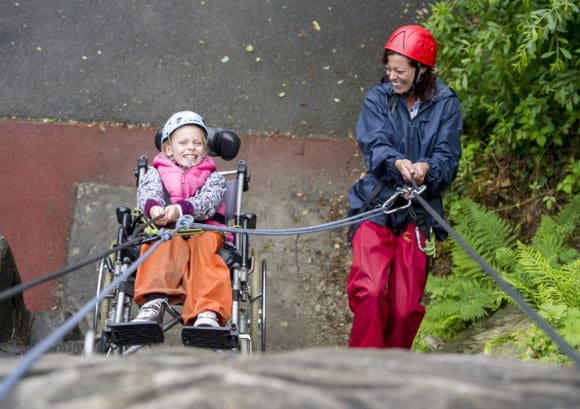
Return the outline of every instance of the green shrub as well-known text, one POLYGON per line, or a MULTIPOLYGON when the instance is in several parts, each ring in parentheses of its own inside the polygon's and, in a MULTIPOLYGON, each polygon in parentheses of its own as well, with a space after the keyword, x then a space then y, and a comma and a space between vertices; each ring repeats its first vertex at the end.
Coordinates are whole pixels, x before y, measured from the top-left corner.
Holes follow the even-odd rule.
MULTIPOLYGON (((437 68, 444 81, 455 89, 461 102, 465 120, 464 145, 470 153, 475 145, 480 147, 479 155, 474 157, 472 162, 462 161, 463 173, 478 184, 477 175, 469 172, 486 166, 486 155, 508 156, 516 160, 528 161, 530 168, 512 170, 525 173, 539 164, 544 168, 542 176, 536 180, 536 188, 553 184, 557 190, 568 197, 578 193, 580 184, 580 162, 576 156, 580 114, 580 16, 578 2, 571 0, 451 0, 439 2, 432 6, 432 13, 424 24, 433 32, 440 46, 437 68)), ((551 206, 554 201, 547 198, 546 205, 551 206)))

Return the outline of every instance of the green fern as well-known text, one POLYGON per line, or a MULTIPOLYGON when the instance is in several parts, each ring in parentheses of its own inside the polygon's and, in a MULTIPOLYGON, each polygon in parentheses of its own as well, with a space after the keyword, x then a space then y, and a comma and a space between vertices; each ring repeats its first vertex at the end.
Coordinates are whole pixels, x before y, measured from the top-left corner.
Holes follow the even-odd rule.
POLYGON ((466 322, 476 321, 488 315, 488 309, 497 307, 497 303, 502 301, 497 292, 488 282, 481 280, 456 280, 445 278, 437 278, 442 281, 438 284, 434 283, 433 286, 438 285, 444 288, 444 293, 445 297, 440 302, 433 305, 430 309, 430 313, 443 316, 450 315, 456 315, 462 320, 466 322))
MULTIPOLYGON (((576 239, 579 219, 578 208, 578 195, 572 202, 565 206, 559 214, 553 217, 543 217, 542 222, 532 241, 531 247, 518 241, 516 250, 506 249, 498 252, 498 264, 503 267, 502 272, 503 278, 519 291, 530 305, 574 348, 580 349, 580 300, 578 296, 580 289, 580 260, 577 256, 577 251, 569 246, 570 241, 576 239)), ((534 324, 525 332, 516 331, 504 336, 503 340, 511 340, 519 346, 522 359, 528 359, 556 363, 570 363, 568 357, 564 356, 550 338, 534 324)), ((497 339, 489 341, 486 347, 491 353, 492 347, 502 342, 497 339)))
MULTIPOLYGON (((511 246, 514 242, 515 232, 509 225, 509 224, 492 212, 477 204, 468 199, 463 199, 461 207, 464 211, 459 211, 456 217, 456 231, 473 249, 479 255, 490 264, 494 264, 497 249, 511 246)), ((481 278, 486 275, 479 265, 465 252, 461 246, 454 241, 450 245, 454 266, 453 274, 469 278, 481 278)))
MULTIPOLYGON (((496 267, 503 279, 517 291, 523 297, 525 301, 531 305, 538 305, 542 299, 541 295, 536 287, 531 285, 534 278, 532 272, 525 269, 519 262, 519 253, 513 249, 505 247, 497 250, 496 255, 496 267)), ((512 301, 510 298, 508 301, 512 301)))
POLYGON ((425 336, 437 337, 445 341, 452 339, 458 333, 468 328, 471 324, 484 318, 494 311, 503 303, 505 296, 498 289, 491 280, 479 279, 481 280, 450 277, 440 277, 436 276, 429 278, 427 285, 427 292, 430 298, 425 318, 421 327, 419 339, 425 336))
MULTIPOLYGON (((530 279, 526 281, 519 280, 520 287, 525 286, 531 291, 536 291, 543 303, 549 303, 566 305, 571 307, 580 308, 580 299, 577 292, 580 288, 580 260, 556 268, 538 251, 518 242, 518 259, 519 263, 526 272, 526 276, 530 279)), ((536 303, 531 306, 539 307, 539 303, 536 303)))
MULTIPOLYGON (((453 273, 450 277, 432 277, 427 281, 426 292, 429 297, 428 307, 414 348, 426 350, 427 346, 420 341, 426 337, 436 337, 448 341, 475 322, 479 321, 498 309, 508 299, 495 283, 463 249, 458 243, 452 241, 450 247, 454 264, 453 273)), ((506 247, 513 243, 514 232, 507 223, 493 213, 468 199, 460 202, 456 216, 457 232, 476 252, 492 265, 497 263, 496 256, 498 250, 506 247)))
MULTIPOLYGON (((481 256, 534 308, 575 348, 580 348, 580 262, 577 251, 573 246, 578 231, 580 199, 577 195, 558 215, 551 217, 542 217, 542 222, 530 245, 514 241, 515 231, 504 221, 492 212, 468 200, 461 201, 461 210, 456 217, 456 232, 481 256)), ((429 298, 426 315, 413 348, 421 350, 430 350, 423 340, 435 336, 445 341, 450 340, 474 323, 500 308, 504 302, 513 302, 464 250, 455 242, 451 242, 451 253, 454 264, 453 274, 448 277, 430 277, 425 288, 429 298)), ((545 333, 532 324, 526 331, 518 330, 489 341, 485 349, 489 352, 496 345, 509 341, 519 346, 522 353, 522 358, 561 363, 569 361, 545 333)))
POLYGON ((580 195, 576 195, 572 199, 556 216, 552 217, 543 216, 539 227, 530 245, 541 253, 555 265, 559 261, 566 263, 571 261, 578 257, 578 251, 569 245, 570 238, 578 238, 578 225, 580 221, 580 195))

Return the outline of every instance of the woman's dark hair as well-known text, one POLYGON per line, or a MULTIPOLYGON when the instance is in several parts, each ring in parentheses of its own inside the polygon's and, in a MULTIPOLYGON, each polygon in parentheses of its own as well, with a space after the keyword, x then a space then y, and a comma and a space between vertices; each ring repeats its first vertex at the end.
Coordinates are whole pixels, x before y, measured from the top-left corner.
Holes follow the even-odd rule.
MULTIPOLYGON (((411 92, 423 101, 429 101, 436 95, 437 89, 437 75, 431 67, 423 65, 427 70, 421 75, 420 75, 412 91, 411 92)), ((398 54, 390 50, 385 50, 382 61, 385 66, 388 62, 388 57, 393 54, 398 54)), ((420 67, 420 63, 406 57, 407 58, 411 66, 416 68, 420 67)), ((388 78, 384 79, 388 82, 388 78)))

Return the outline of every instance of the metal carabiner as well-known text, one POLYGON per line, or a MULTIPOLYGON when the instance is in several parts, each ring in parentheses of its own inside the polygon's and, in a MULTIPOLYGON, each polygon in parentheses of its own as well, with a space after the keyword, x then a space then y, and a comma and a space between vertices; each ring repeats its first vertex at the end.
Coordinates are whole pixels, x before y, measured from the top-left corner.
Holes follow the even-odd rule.
POLYGON ((410 200, 405 204, 399 207, 393 209, 389 209, 390 205, 391 207, 393 203, 396 200, 406 192, 403 189, 397 188, 397 192, 391 196, 388 200, 384 202, 382 206, 384 215, 385 214, 389 214, 393 213, 397 211, 403 210, 411 206, 411 200, 410 200))
POLYGON ((420 195, 426 190, 427 186, 426 185, 422 185, 419 187, 415 187, 409 190, 409 195, 408 197, 411 201, 412 200, 418 195, 420 195))
POLYGON ((436 250, 435 241, 433 235, 433 231, 430 227, 429 238, 425 237, 425 246, 422 246, 421 241, 421 236, 420 229, 417 225, 415 228, 417 243, 419 250, 425 254, 430 257, 436 257, 436 250))
POLYGON ((419 187, 416 182, 414 175, 411 175, 411 182, 412 186, 407 188, 407 193, 409 194, 408 198, 412 200, 417 194, 420 195, 425 191, 426 187, 426 185, 422 185, 419 187))

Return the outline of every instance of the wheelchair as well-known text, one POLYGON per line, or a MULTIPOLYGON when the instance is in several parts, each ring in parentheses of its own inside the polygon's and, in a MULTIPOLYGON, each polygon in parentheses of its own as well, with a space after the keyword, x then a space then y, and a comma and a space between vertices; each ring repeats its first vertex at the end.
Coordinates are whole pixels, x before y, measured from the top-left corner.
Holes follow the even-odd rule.
MULTIPOLYGON (((93 348, 97 353, 129 355, 146 345, 164 342, 163 335, 178 324, 182 324, 181 341, 186 346, 219 350, 233 350, 248 355, 265 352, 266 342, 266 260, 258 260, 257 251, 250 246, 249 234, 235 232, 233 243, 225 243, 218 253, 229 268, 232 282, 233 297, 231 318, 224 328, 183 326, 178 304, 167 307, 161 337, 154 342, 143 342, 144 334, 115 330, 117 324, 128 323, 136 314, 138 307, 133 301, 135 272, 123 281, 94 308, 92 330, 94 337, 93 348)), ((242 212, 243 193, 249 190, 250 175, 245 161, 240 160, 236 170, 219 171, 226 179, 227 190, 224 198, 225 210, 225 224, 248 229, 256 229, 256 214, 242 212)), ((97 297, 118 277, 140 257, 140 244, 117 250, 101 260, 98 268, 97 297)), ((146 222, 140 211, 121 206, 116 208, 116 217, 119 225, 117 235, 111 246, 116 247, 142 236, 146 222)), ((240 146, 240 138, 235 132, 218 128, 209 128, 208 139, 209 155, 229 161, 236 157, 240 146)), ((148 167, 146 155, 142 155, 138 160, 135 172, 137 183, 148 167)), ((155 145, 160 148, 160 131, 155 135, 155 145)))

